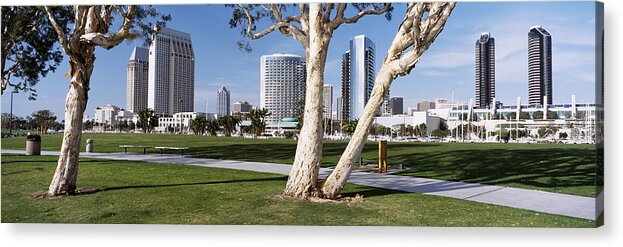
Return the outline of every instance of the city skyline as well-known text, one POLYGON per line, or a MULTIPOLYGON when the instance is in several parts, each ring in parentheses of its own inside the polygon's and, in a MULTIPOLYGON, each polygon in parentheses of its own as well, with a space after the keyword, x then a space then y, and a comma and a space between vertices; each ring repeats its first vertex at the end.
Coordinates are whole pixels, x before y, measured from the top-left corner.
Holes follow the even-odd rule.
MULTIPOLYGON (((594 35, 592 13, 582 10, 591 4, 584 2, 562 3, 501 3, 460 3, 444 31, 408 77, 398 77, 390 90, 404 95, 405 107, 412 107, 421 100, 442 97, 452 100, 454 90, 454 101, 464 102, 473 97, 473 36, 483 32, 495 33, 497 60, 496 98, 507 104, 514 103, 517 96, 528 100, 527 53, 526 33, 532 25, 544 25, 556 35, 552 45, 554 82, 554 102, 564 102, 572 94, 577 95, 578 102, 594 102, 594 35), (490 16, 482 17, 477 14, 482 11, 491 12, 490 16)), ((255 50, 251 53, 238 51, 235 42, 241 38, 237 31, 229 29, 226 22, 230 19, 231 10, 220 5, 210 5, 204 8, 196 6, 155 6, 162 11, 172 13, 173 21, 167 25, 172 28, 181 28, 192 35, 197 62, 197 72, 194 105, 196 109, 204 109, 207 99, 210 105, 217 105, 213 92, 222 84, 236 92, 236 97, 258 106, 259 98, 259 70, 257 61, 261 55, 281 52, 304 54, 298 43, 290 38, 275 34, 250 43, 255 50), (207 17, 217 20, 209 28, 183 24, 198 16, 207 17), (214 32, 224 38, 214 39, 214 32)), ((347 48, 348 39, 359 34, 370 36, 377 45, 377 64, 383 59, 393 33, 404 12, 404 5, 396 4, 393 21, 389 22, 380 17, 371 17, 351 26, 346 26, 336 31, 328 54, 325 81, 333 83, 336 90, 340 90, 340 56, 347 48)), ((141 46, 140 40, 130 45, 122 45, 109 51, 98 50, 98 58, 92 79, 91 97, 86 111, 87 116, 97 106, 109 103, 122 106, 125 99, 126 76, 124 72, 128 55, 135 46, 141 46)), ((25 95, 15 95, 15 102, 21 105, 13 110, 18 117, 28 115, 45 105, 63 119, 63 108, 66 91, 57 89, 64 88, 68 81, 62 76, 67 69, 67 62, 63 61, 57 72, 49 75, 36 86, 39 96, 37 101, 27 101, 25 95)), ((8 99, 3 99, 3 104, 8 105, 8 99)))

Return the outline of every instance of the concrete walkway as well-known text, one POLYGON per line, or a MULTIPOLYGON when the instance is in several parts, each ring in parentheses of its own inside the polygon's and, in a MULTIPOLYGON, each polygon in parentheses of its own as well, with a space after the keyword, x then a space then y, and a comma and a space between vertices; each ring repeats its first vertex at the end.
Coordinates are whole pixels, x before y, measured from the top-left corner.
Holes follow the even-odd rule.
MULTIPOLYGON (((349 183, 408 192, 447 197, 529 210, 584 219, 595 220, 603 210, 603 192, 596 198, 585 197, 532 190, 480 184, 447 181, 432 179, 372 173, 352 172, 349 183)), ((176 155, 171 155, 124 153, 81 153, 81 157, 138 161, 161 163, 167 163, 242 170, 288 175, 291 165, 268 163, 210 159, 183 157, 176 155)), ((332 170, 327 168, 320 168, 320 178, 326 177, 332 170)), ((24 154, 24 150, 2 150, 2 153, 24 154)), ((59 151, 43 151, 42 155, 59 156, 59 151)))

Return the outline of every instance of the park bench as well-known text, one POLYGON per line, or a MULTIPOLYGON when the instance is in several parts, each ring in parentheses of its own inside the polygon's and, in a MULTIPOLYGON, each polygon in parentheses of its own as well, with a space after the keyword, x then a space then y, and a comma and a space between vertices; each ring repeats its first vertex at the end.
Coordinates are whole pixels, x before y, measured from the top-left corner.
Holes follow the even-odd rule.
POLYGON ((140 148, 138 149, 142 148, 144 152, 142 153, 146 154, 146 149, 151 147, 149 146, 144 146, 128 145, 121 145, 118 147, 123 148, 124 148, 124 153, 127 153, 127 149, 130 148, 140 148))
POLYGON ((160 154, 162 155, 164 150, 177 150, 181 151, 181 156, 183 156, 185 150, 189 150, 189 147, 155 147, 156 149, 160 149, 160 154))

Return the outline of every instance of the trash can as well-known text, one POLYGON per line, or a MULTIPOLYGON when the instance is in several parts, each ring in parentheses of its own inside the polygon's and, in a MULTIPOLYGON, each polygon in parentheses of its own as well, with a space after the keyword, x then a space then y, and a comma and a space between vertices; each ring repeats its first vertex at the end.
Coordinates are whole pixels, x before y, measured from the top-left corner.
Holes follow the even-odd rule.
POLYGON ((26 142, 26 155, 41 155, 41 137, 40 135, 32 134, 29 133, 26 137, 27 141, 26 142))
POLYGON ((88 153, 92 153, 93 151, 93 145, 94 143, 92 139, 87 139, 86 142, 86 152, 88 153))

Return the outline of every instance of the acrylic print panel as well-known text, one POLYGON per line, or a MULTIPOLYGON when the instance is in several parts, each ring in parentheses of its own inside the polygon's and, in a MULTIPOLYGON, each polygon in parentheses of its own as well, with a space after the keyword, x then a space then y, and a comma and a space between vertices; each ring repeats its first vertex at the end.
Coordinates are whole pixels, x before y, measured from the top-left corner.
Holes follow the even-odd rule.
POLYGON ((261 225, 537 227, 597 227, 603 225, 603 89, 603 4, 594 2, 439 2, 435 3, 311 4, 220 5, 86 6, 3 6, 3 17, 3 53, 3 106, 2 123, 2 223, 261 225))

